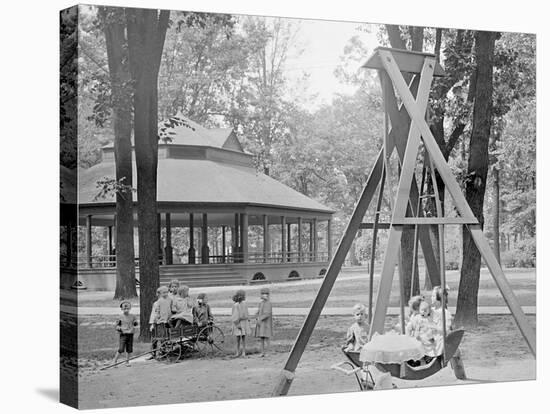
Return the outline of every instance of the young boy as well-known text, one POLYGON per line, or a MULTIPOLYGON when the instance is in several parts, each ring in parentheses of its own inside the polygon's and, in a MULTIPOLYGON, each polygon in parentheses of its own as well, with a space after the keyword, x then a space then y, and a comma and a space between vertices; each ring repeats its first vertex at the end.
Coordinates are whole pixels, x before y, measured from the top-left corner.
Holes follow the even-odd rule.
POLYGON ((204 327, 213 322, 213 318, 210 307, 207 302, 207 297, 205 293, 199 293, 197 297, 197 304, 193 308, 193 320, 196 325, 200 328, 204 327))
POLYGON ((115 355, 113 362, 113 365, 117 363, 119 356, 126 351, 126 365, 130 366, 129 360, 133 351, 133 343, 134 329, 138 324, 136 316, 130 313, 131 305, 130 301, 123 301, 120 305, 122 312, 122 316, 116 323, 116 329, 119 333, 119 348, 115 355))
POLYGON ((356 304, 353 308, 353 316, 355 321, 349 328, 347 332, 346 339, 346 351, 360 351, 363 346, 368 342, 368 331, 369 329, 368 324, 366 321, 366 307, 362 304, 356 304))
MULTIPOLYGON (((153 337, 157 337, 164 336, 168 322, 172 314, 172 300, 169 296, 169 291, 166 286, 162 286, 157 289, 157 295, 158 299, 153 303, 152 310, 149 322, 150 324, 150 331, 153 332, 153 337)), ((152 345, 153 352, 152 357, 155 355, 157 346, 157 341, 153 338, 152 345)))

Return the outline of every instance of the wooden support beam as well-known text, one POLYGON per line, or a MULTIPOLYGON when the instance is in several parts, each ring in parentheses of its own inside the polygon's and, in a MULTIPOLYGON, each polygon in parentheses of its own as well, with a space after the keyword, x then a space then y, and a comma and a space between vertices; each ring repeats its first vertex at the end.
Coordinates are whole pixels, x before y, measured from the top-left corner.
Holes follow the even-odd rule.
POLYGON ((532 353, 536 358, 536 336, 535 332, 524 313, 519 302, 514 294, 512 289, 506 278, 502 269, 493 251, 484 235, 480 225, 469 225, 467 226, 478 249, 495 281, 495 282, 501 293, 516 322, 532 353))
POLYGON ((386 222, 382 223, 364 222, 360 224, 360 229, 374 229, 375 225, 378 230, 382 229, 386 230, 391 228, 391 224, 386 222))
MULTIPOLYGON (((459 186, 446 162, 430 129, 406 85, 390 53, 381 51, 382 60, 412 120, 422 135, 425 146, 432 161, 435 165, 452 198, 461 217, 474 220, 475 218, 459 186)), ((491 273, 532 353, 536 356, 536 337, 533 328, 529 325, 528 321, 503 273, 501 268, 483 234, 481 227, 474 225, 467 225, 477 246, 491 273)))
POLYGON ((401 218, 398 218, 391 224, 396 225, 453 225, 476 224, 479 224, 478 219, 472 220, 468 218, 456 217, 428 217, 424 218, 412 217, 405 217, 401 218))
MULTIPOLYGON (((407 143, 405 139, 407 123, 402 118, 409 119, 406 109, 401 102, 398 104, 392 85, 391 87, 391 80, 386 72, 381 72, 380 75, 382 85, 390 85, 390 87, 383 88, 383 93, 385 104, 391 123, 391 127, 389 134, 388 145, 391 145, 386 150, 391 154, 395 148, 401 162, 403 161, 407 143)), ((433 248, 428 227, 422 226, 418 228, 418 238, 422 249, 427 271, 432 281, 439 278, 439 270, 438 265, 433 248)), ((410 202, 411 206, 416 206, 419 198, 419 192, 416 181, 414 178, 411 185, 410 202)), ((410 91, 416 95, 420 81, 420 76, 416 74, 411 81, 409 87, 410 91)), ((422 217, 422 211, 419 211, 418 217, 422 217)))
MULTIPOLYGON (((392 226, 390 232, 384 260, 378 292, 370 330, 370 337, 376 332, 383 333, 385 321, 391 290, 395 268, 398 263, 402 230, 402 226, 392 226)), ((417 127, 418 120, 412 119, 409 131, 405 153, 403 159, 395 204, 393 208, 392 223, 405 218, 410 199, 411 189, 421 136, 420 131, 417 127)), ((433 59, 427 57, 424 62, 418 89, 417 98, 414 104, 421 108, 426 109, 433 76, 434 64, 433 59)), ((395 64, 393 60, 389 62, 385 59, 381 59, 385 66, 391 66, 395 71, 395 64)), ((398 72, 403 84, 405 83, 398 67, 398 72)), ((390 72, 390 78, 395 83, 390 72)), ((405 86, 409 95, 410 90, 405 86)))
POLYGON ((383 150, 381 150, 373 167, 366 184, 339 244, 334 256, 331 260, 324 278, 316 297, 295 341, 284 367, 278 382, 273 391, 273 395, 286 395, 293 379, 293 375, 313 330, 339 273, 342 265, 354 239, 364 216, 377 189, 382 173, 384 159, 383 150), (291 376, 287 375, 290 372, 291 376))

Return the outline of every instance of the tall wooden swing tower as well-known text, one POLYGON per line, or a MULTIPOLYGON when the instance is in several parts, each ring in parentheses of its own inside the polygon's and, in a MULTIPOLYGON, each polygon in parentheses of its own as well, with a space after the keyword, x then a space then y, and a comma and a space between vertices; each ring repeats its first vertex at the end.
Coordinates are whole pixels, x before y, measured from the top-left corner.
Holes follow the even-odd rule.
MULTIPOLYGON (((415 226, 415 240, 420 242, 429 272, 439 272, 441 285, 445 286, 444 260, 440 260, 440 269, 434 269, 435 259, 427 234, 427 225, 439 225, 440 248, 443 244, 443 225, 466 225, 532 353, 536 356, 536 339, 535 334, 520 306, 489 244, 485 238, 479 222, 472 212, 442 153, 425 120, 425 115, 433 76, 444 76, 444 71, 436 61, 435 55, 381 47, 376 49, 363 67, 378 70, 382 88, 385 113, 384 142, 343 236, 327 270, 326 275, 291 351, 272 395, 286 395, 294 378, 295 370, 338 275, 357 232, 361 228, 373 228, 375 238, 377 228, 389 227, 389 234, 375 306, 371 321, 371 333, 384 333, 384 325, 395 268, 398 263, 401 238, 404 226, 415 226), (436 169, 451 196, 458 213, 458 217, 444 217, 437 199, 437 217, 423 217, 419 207, 419 193, 415 172, 419 147, 423 143, 433 180, 436 169), (387 164, 395 148, 398 154, 400 170, 397 192, 394 197, 391 223, 378 223, 378 212, 373 223, 361 223, 378 187, 381 196, 388 168, 387 164), (409 129, 398 127, 403 124, 397 117, 404 115, 403 110, 410 119, 409 129), (398 104, 396 94, 403 104, 398 104), (405 78, 412 80, 407 84, 405 78)), ((377 206, 379 211, 381 197, 379 195, 377 206)))

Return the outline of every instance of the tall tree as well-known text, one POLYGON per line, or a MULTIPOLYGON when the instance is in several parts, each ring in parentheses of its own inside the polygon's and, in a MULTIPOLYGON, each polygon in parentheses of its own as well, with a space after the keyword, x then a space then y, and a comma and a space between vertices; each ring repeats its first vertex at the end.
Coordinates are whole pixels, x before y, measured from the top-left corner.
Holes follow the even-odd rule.
POLYGON ((159 285, 159 237, 157 207, 158 130, 158 75, 165 37, 169 22, 170 12, 165 10, 145 9, 126 9, 126 17, 129 63, 133 86, 134 126, 135 156, 136 160, 139 233, 140 305, 140 337, 144 340, 150 339, 150 332, 148 328, 148 320, 156 290, 159 285))
POLYGON ((126 27, 124 9, 117 8, 99 7, 99 13, 105 37, 109 71, 111 95, 112 123, 114 131, 115 182, 123 184, 115 189, 116 199, 116 278, 115 299, 125 299, 137 296, 135 281, 133 200, 132 155, 131 133, 132 129, 132 92, 130 82, 131 78, 128 66, 128 51, 125 31, 126 27))
MULTIPOLYGON (((486 32, 478 31, 475 35, 476 90, 474 100, 473 117, 466 183, 466 199, 482 227, 484 223, 483 208, 489 162, 489 144, 492 122, 494 47, 497 34, 493 32, 486 32)), ((477 326, 477 311, 481 256, 468 230, 463 228, 463 255, 455 319, 455 323, 460 326, 477 326)))

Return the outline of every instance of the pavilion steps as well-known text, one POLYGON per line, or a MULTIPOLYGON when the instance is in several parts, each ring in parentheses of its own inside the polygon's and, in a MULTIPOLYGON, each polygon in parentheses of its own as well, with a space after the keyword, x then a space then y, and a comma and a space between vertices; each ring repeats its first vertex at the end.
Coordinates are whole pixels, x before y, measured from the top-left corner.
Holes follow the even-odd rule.
POLYGON ((164 285, 174 279, 191 287, 203 287, 229 285, 241 285, 249 283, 246 279, 242 278, 241 274, 227 265, 220 264, 210 265, 173 265, 160 267, 160 283, 164 285))

